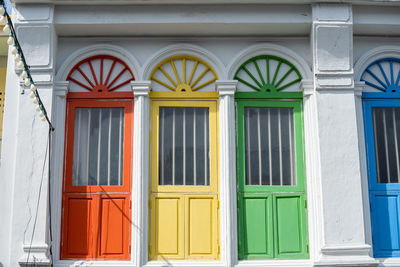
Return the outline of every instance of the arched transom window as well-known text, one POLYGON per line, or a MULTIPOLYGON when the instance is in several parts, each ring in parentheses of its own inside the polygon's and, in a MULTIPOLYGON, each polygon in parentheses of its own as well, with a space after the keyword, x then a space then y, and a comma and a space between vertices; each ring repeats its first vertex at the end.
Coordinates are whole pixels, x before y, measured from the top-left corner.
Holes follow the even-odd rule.
POLYGON ((130 82, 134 79, 134 75, 126 63, 120 59, 109 55, 97 55, 85 59, 81 61, 73 67, 68 75, 66 80, 70 81, 70 92, 87 92, 98 93, 97 96, 111 92, 131 91, 130 82))
POLYGON ((384 58, 375 61, 368 65, 368 67, 364 71, 362 75, 360 80, 365 82, 367 86, 368 91, 377 91, 389 93, 393 93, 398 92, 399 88, 400 78, 400 58, 384 58))
POLYGON ((238 92, 259 92, 257 95, 270 98, 275 96, 279 97, 277 93, 285 91, 299 91, 299 87, 298 85, 302 79, 302 77, 300 73, 294 65, 285 59, 272 55, 261 55, 252 58, 244 62, 237 70, 233 78, 239 81, 238 88, 238 92))
POLYGON ((217 79, 217 74, 206 62, 201 59, 194 56, 186 55, 176 55, 178 56, 173 56, 162 61, 155 67, 150 76, 150 79, 155 82, 153 86, 153 91, 168 91, 183 92, 206 91, 214 91, 214 87, 212 83, 217 79))

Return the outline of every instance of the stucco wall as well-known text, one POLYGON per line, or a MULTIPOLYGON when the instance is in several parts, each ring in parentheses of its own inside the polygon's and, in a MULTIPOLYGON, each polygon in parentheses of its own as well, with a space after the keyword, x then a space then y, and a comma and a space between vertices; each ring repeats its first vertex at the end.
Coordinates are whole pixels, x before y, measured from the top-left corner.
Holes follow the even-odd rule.
MULTIPOLYGON (((18 266, 23 263, 36 261, 43 265, 49 264, 48 247, 48 214, 47 196, 51 188, 53 239, 53 260, 56 266, 78 265, 84 262, 58 261, 61 208, 61 194, 65 113, 65 97, 68 87, 64 80, 74 60, 85 57, 85 53, 102 53, 112 46, 129 57, 139 82, 147 80, 146 67, 155 63, 150 60, 169 47, 175 51, 191 48, 200 50, 220 64, 220 80, 229 80, 239 56, 250 52, 279 53, 303 66, 303 82, 300 89, 304 92, 304 114, 307 194, 309 201, 308 215, 310 259, 293 261, 237 262, 234 249, 237 245, 230 234, 235 234, 236 228, 227 222, 229 233, 222 237, 223 249, 221 260, 217 262, 172 262, 178 266, 314 266, 374 266, 379 263, 372 258, 368 202, 363 147, 363 135, 361 131, 359 99, 355 93, 354 64, 371 49, 385 45, 398 46, 399 40, 394 30, 400 23, 393 13, 398 7, 384 7, 366 6, 352 6, 348 4, 315 4, 303 3, 303 5, 268 5, 164 6, 99 6, 17 5, 15 20, 23 49, 35 80, 56 128, 51 158, 51 187, 47 182, 47 125, 40 120, 28 95, 30 91, 21 85, 11 57, 7 74, 7 92, 0 174, 0 219, 0 266, 18 266), (386 15, 386 20, 381 23, 379 18, 386 15), (79 56, 76 51, 87 51, 79 56), (382 32, 386 27, 393 30, 382 32)), ((147 262, 146 256, 141 261, 136 258, 128 262, 91 262, 91 266, 138 266, 147 262)), ((144 237, 141 245, 133 244, 132 256, 143 256, 142 251, 148 248, 144 237)), ((146 102, 136 99, 140 111, 134 114, 146 121, 146 102)), ((138 199, 134 206, 146 209, 147 199, 138 199)), ((229 204, 234 198, 227 193, 222 205, 229 204)), ((147 266, 163 266, 167 263, 151 263, 147 266)), ((221 153, 232 153, 227 147, 221 153)), ((146 229, 146 219, 141 224, 146 229)), ((236 127, 227 123, 224 127, 236 127)), ((147 177, 132 177, 139 180, 147 177)))

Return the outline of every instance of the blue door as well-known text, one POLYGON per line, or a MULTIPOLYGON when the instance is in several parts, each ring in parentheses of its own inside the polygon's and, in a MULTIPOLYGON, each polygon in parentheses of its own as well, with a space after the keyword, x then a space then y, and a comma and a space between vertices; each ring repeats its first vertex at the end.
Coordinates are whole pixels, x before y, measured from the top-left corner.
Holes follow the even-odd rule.
POLYGON ((361 78, 367 85, 367 92, 363 92, 363 105, 364 125, 366 140, 367 163, 368 167, 369 191, 373 245, 374 257, 400 257, 400 251, 400 135, 400 90, 399 86, 400 74, 400 60, 393 58, 384 58, 371 63, 364 72, 361 78))

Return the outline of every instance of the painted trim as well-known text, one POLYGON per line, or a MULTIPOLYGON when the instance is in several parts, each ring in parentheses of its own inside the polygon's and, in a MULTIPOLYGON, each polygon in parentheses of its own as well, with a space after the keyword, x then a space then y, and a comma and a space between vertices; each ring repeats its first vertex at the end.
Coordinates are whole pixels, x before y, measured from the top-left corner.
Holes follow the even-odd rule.
POLYGON ((297 92, 283 92, 285 88, 301 83, 302 77, 300 73, 292 63, 280 57, 269 55, 258 55, 246 61, 241 65, 239 67, 235 73, 234 78, 244 85, 254 90, 251 92, 240 92, 236 93, 236 98, 284 98, 302 98, 302 94, 297 92), (293 73, 297 74, 297 78, 289 82, 282 84, 285 81, 289 74, 293 73), (282 64, 288 66, 289 68, 283 76, 279 73, 282 64), (261 72, 259 65, 257 65, 261 62, 265 61, 266 69, 266 74, 261 72), (278 64, 271 74, 270 60, 278 61, 278 64), (250 65, 254 65, 258 73, 251 73, 246 67, 250 65), (239 78, 239 74, 242 70, 247 73, 247 81, 243 76, 239 78), (249 78, 254 82, 253 84, 248 78, 249 78))
POLYGON ((217 109, 218 104, 217 101, 162 101, 152 100, 151 104, 152 112, 152 120, 151 149, 152 154, 151 161, 151 183, 152 181, 151 190, 152 193, 173 192, 180 192, 185 193, 196 192, 218 192, 219 183, 218 166, 216 159, 218 158, 218 141, 211 138, 218 138, 217 109), (158 173, 159 155, 158 148, 159 150, 159 109, 162 107, 205 107, 209 109, 209 123, 210 159, 210 179, 210 185, 206 186, 189 186, 187 185, 183 187, 178 186, 158 185, 158 181, 159 177, 158 173))
POLYGON ((400 58, 400 46, 379 46, 364 53, 357 61, 354 67, 354 79, 356 82, 360 80, 363 73, 366 68, 372 63, 377 60, 382 58, 393 57, 400 58))
POLYGON ((140 77, 145 80, 150 76, 154 68, 162 61, 172 56, 180 55, 185 54, 192 56, 197 57, 206 61, 216 73, 219 79, 226 77, 225 72, 225 68, 224 64, 220 61, 218 57, 207 50, 199 46, 190 44, 175 44, 166 47, 154 53, 153 57, 148 59, 144 65, 142 73, 140 77))
POLYGON ((293 64, 299 71, 304 80, 305 79, 309 80, 313 79, 313 76, 310 65, 303 58, 293 51, 283 46, 274 44, 264 44, 254 45, 242 50, 228 65, 227 70, 227 78, 232 79, 238 67, 251 58, 260 55, 264 54, 269 55, 273 55, 287 60, 293 64))
MULTIPOLYGON (((100 55, 91 56, 84 59, 77 63, 70 71, 66 79, 66 80, 79 86, 83 89, 86 89, 82 92, 89 92, 94 97, 98 98, 107 97, 108 93, 111 96, 120 94, 120 92, 111 92, 125 85, 136 79, 135 78, 131 70, 127 64, 122 60, 120 58, 108 55, 98 54, 100 55), (128 71, 131 77, 123 82, 115 85, 115 83, 118 79, 125 71, 128 71), (95 60, 100 60, 100 70, 99 77, 97 77, 95 70, 93 67, 91 62, 95 60), (114 61, 107 73, 104 73, 104 59, 110 60, 114 61), (74 73, 78 74, 85 79, 89 86, 74 78, 73 75, 74 73), (88 62, 90 69, 91 73, 86 73, 79 67, 88 62), (123 69, 119 70, 119 74, 114 77, 112 74, 115 69, 115 65, 122 65, 123 69), (91 81, 89 77, 93 77, 94 81, 91 81)), ((76 96, 79 93, 75 93, 76 96)))
POLYGON ((203 60, 197 57, 182 54, 169 57, 161 61, 153 70, 150 75, 149 79, 170 90, 177 93, 192 92, 196 91, 212 83, 218 79, 217 75, 213 68, 207 63, 203 60), (174 61, 182 59, 182 77, 179 76, 179 71, 177 71, 174 61), (164 70, 163 66, 169 63, 173 69, 174 75, 171 76, 164 70), (195 80, 194 78, 199 63, 205 67, 205 69, 195 80), (198 84, 202 78, 210 72, 214 77, 201 84, 198 84), (190 60, 196 62, 191 70, 187 69, 187 65, 186 60, 190 60), (154 74, 159 70, 163 73, 164 77, 164 81, 160 78, 156 78, 154 74), (188 73, 190 73, 188 78, 187 75, 188 73))
POLYGON ((218 93, 216 92, 178 92, 180 93, 172 92, 163 92, 151 91, 150 94, 150 98, 154 100, 159 99, 167 99, 172 100, 177 99, 181 100, 190 99, 196 100, 197 99, 218 99, 218 93))
POLYGON ((91 45, 80 49, 71 54, 64 62, 60 67, 55 76, 55 81, 62 81, 66 80, 69 73, 72 68, 79 62, 86 58, 100 54, 108 55, 116 57, 122 59, 129 67, 133 73, 135 78, 141 77, 140 72, 140 65, 138 60, 128 51, 121 47, 113 45, 103 44, 99 44, 97 45, 91 45))
POLYGON ((246 193, 255 192, 261 192, 265 193, 270 192, 305 192, 305 187, 306 181, 304 164, 303 160, 304 156, 303 139, 304 141, 303 130, 303 109, 301 100, 288 100, 284 101, 280 100, 277 101, 260 99, 254 100, 236 100, 237 106, 238 141, 237 146, 239 163, 238 161, 238 166, 239 192, 246 193), (264 185, 261 186, 255 185, 245 185, 245 179, 246 175, 245 170, 245 141, 244 143, 245 135, 245 128, 244 109, 248 107, 283 108, 293 108, 293 120, 294 130, 293 128, 295 146, 296 182, 296 186, 290 186, 264 185))

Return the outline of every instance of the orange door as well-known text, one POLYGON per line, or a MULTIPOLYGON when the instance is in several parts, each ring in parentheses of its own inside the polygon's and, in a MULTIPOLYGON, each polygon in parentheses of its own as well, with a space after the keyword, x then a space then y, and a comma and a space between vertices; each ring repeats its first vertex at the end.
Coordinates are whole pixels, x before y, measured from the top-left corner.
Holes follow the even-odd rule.
POLYGON ((70 100, 67 106, 66 149, 63 191, 63 210, 61 252, 61 259, 107 259, 130 260, 131 186, 131 164, 132 100, 120 100, 116 101, 104 100, 89 101, 77 100, 70 100))

